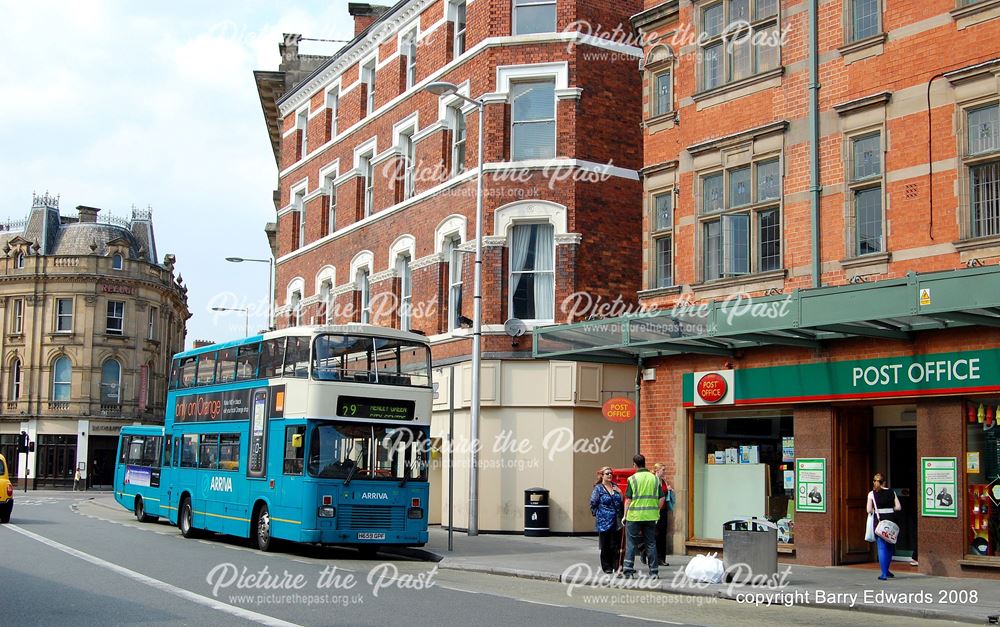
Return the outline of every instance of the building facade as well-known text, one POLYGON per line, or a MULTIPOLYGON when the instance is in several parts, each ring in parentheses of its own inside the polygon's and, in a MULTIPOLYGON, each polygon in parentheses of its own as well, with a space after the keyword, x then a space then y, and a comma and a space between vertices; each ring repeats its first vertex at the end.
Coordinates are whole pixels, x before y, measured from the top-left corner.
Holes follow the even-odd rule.
POLYGON ((123 424, 163 422, 167 379, 171 355, 183 349, 185 322, 189 317, 185 288, 174 274, 174 255, 158 261, 151 212, 134 210, 130 220, 98 216, 100 209, 80 206, 76 217, 60 215, 57 197, 36 196, 26 221, 4 223, 0 236, 0 316, 4 329, 0 339, 3 402, 0 406, 0 450, 22 482, 27 468, 29 487, 71 487, 77 467, 88 485, 112 485, 118 431, 123 424), (26 432, 36 448, 27 454, 17 452, 19 433, 26 432))
MULTIPOLYGON (((641 158, 639 48, 583 32, 580 23, 629 30, 628 17, 642 8, 640 2, 474 0, 412 0, 387 8, 352 3, 357 38, 274 101, 274 87, 286 81, 280 72, 255 74, 269 130, 278 135, 275 249, 277 324, 365 322, 419 331, 431 338, 439 392, 431 431, 439 446, 447 440, 450 391, 455 387, 455 525, 464 528, 467 519, 469 421, 478 155, 479 105, 426 89, 432 82, 453 82, 461 94, 483 104, 482 337, 480 528, 485 531, 520 531, 523 527, 523 490, 535 486, 550 489, 553 532, 591 531, 594 524, 587 504, 596 469, 603 464, 627 466, 637 441, 632 426, 605 421, 600 408, 607 397, 635 394, 635 368, 626 364, 531 361, 531 336, 507 336, 504 322, 511 333, 580 317, 577 292, 605 300, 639 291, 640 250, 629 242, 641 228, 639 169, 641 158)), ((436 523, 447 508, 447 471, 431 478, 436 500, 430 518, 436 523)), ((287 37, 282 48, 285 67, 293 68, 295 38, 287 37)), ((435 453, 435 473, 448 455, 435 453)))
POLYGON ((551 359, 578 358, 603 350, 642 367, 641 449, 655 457, 668 457, 679 506, 672 533, 675 548, 694 552, 721 546, 722 521, 746 515, 766 516, 779 524, 782 558, 799 564, 834 565, 874 560, 874 551, 864 540, 865 507, 873 473, 881 470, 903 505, 898 553, 927 574, 994 576, 1000 563, 1000 453, 996 415, 1000 398, 1000 135, 1000 4, 990 1, 792 0, 686 0, 648 3, 631 21, 643 34, 643 262, 641 302, 652 313, 535 332, 536 354, 551 359))

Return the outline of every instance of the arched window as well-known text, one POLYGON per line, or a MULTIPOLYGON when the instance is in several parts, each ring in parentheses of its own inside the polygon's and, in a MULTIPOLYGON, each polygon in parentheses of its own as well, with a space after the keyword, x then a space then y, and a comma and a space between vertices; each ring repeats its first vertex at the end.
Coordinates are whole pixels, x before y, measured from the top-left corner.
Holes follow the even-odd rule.
POLYGON ((302 296, 300 291, 295 291, 291 294, 291 298, 289 303, 290 309, 290 326, 298 326, 301 321, 301 304, 302 296))
POLYGON ((69 401, 71 394, 71 381, 72 367, 71 362, 68 356, 62 356, 55 361, 53 365, 52 386, 51 400, 57 402, 69 401))
POLYGON ((23 268, 25 263, 25 257, 24 253, 20 252, 15 256, 15 268, 23 268))
POLYGON ((18 401, 21 393, 22 373, 22 368, 20 359, 15 359, 11 365, 9 385, 10 391, 10 400, 14 401, 18 401))
POLYGON ((121 379, 121 366, 118 361, 114 359, 110 359, 104 363, 102 367, 100 397, 101 401, 101 405, 121 405, 120 387, 121 379))
POLYGON ((361 313, 360 322, 366 324, 370 323, 371 309, 370 296, 369 273, 367 268, 362 268, 358 270, 357 281, 357 286, 360 293, 360 309, 361 313))
POLYGON ((117 270, 123 270, 123 255, 115 253, 112 257, 112 269, 117 270))

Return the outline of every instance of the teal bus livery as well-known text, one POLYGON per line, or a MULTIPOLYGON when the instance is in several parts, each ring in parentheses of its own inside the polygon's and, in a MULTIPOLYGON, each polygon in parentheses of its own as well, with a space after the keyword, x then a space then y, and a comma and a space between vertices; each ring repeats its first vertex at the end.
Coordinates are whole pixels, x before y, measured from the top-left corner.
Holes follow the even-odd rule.
MULTIPOLYGON (((150 503, 142 505, 143 516, 164 515, 188 538, 207 531, 252 538, 258 548, 267 552, 275 539, 307 543, 354 545, 370 553, 382 546, 423 546, 427 540, 427 459, 432 397, 429 344, 424 336, 389 328, 353 324, 337 326, 292 327, 237 341, 203 347, 174 355, 168 389, 158 493, 126 489, 134 483, 124 483, 119 502, 139 515, 136 502, 150 500, 145 494, 161 499, 155 511, 150 503)), ((132 454, 118 460, 123 480, 145 466, 128 464, 132 454)))

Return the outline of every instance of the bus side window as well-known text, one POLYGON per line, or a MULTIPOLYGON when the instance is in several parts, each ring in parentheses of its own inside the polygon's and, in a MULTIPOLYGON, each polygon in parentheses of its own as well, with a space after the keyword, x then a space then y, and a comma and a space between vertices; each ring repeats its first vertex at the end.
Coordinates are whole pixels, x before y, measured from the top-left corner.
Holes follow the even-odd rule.
POLYGON ((126 461, 132 437, 131 435, 122 435, 121 439, 119 455, 119 463, 124 464, 126 461))
POLYGON ((146 438, 142 451, 141 465, 149 467, 160 467, 160 462, 159 456, 161 447, 161 438, 158 436, 151 436, 146 438))
POLYGON ((286 430, 284 454, 283 474, 290 475, 303 475, 304 448, 304 442, 305 426, 288 426, 286 430))
POLYGON ((213 469, 217 468, 219 438, 219 434, 202 434, 201 437, 199 455, 199 468, 204 468, 213 469))
POLYGON ((288 339, 283 372, 285 377, 302 378, 308 378, 309 354, 309 337, 289 337, 288 339))
POLYGON ((281 337, 263 342, 260 361, 259 376, 262 378, 274 378, 282 376, 282 370, 285 353, 285 343, 286 337, 281 337))
POLYGON ((181 440, 178 436, 174 438, 174 444, 173 459, 172 466, 178 466, 180 461, 182 445, 181 447, 181 440))
POLYGON ((211 385, 214 381, 217 352, 209 352, 199 356, 198 364, 198 368, 196 380, 198 385, 211 385))
POLYGON ((166 435, 163 439, 164 441, 163 458, 163 466, 170 466, 172 463, 172 459, 171 455, 172 451, 172 439, 170 435, 166 435))
POLYGON ((249 380, 257 378, 258 362, 260 355, 260 344, 255 343, 250 345, 242 346, 238 347, 237 360, 237 372, 236 376, 237 380, 249 380))
POLYGON ((180 387, 181 374, 182 370, 179 359, 174 359, 171 363, 171 369, 169 381, 169 389, 175 389, 180 387))
POLYGON ((182 360, 181 369, 181 378, 180 387, 189 387, 194 385, 196 379, 197 357, 189 357, 182 360))
POLYGON ((197 462, 198 435, 186 435, 183 436, 180 465, 182 467, 196 467, 197 462))
POLYGON ((220 438, 219 457, 219 461, 218 466, 220 470, 239 471, 239 465, 240 434, 222 434, 220 438))
POLYGON ((219 350, 216 368, 216 383, 225 383, 233 381, 236 375, 236 349, 234 348, 219 350))

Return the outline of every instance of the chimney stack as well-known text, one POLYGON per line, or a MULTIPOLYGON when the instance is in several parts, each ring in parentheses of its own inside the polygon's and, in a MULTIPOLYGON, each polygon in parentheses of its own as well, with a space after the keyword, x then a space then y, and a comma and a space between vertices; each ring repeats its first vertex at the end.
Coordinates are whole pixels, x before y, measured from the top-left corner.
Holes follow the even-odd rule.
POLYGON ((193 349, 203 348, 215 344, 215 341, 205 340, 193 340, 193 349))
POLYGON ((100 208, 84 206, 77 206, 80 223, 97 223, 97 215, 100 210, 100 208))
POLYGON ((349 14, 354 17, 355 30, 354 35, 356 37, 366 29, 387 11, 389 7, 374 5, 368 3, 350 2, 348 5, 349 14))

